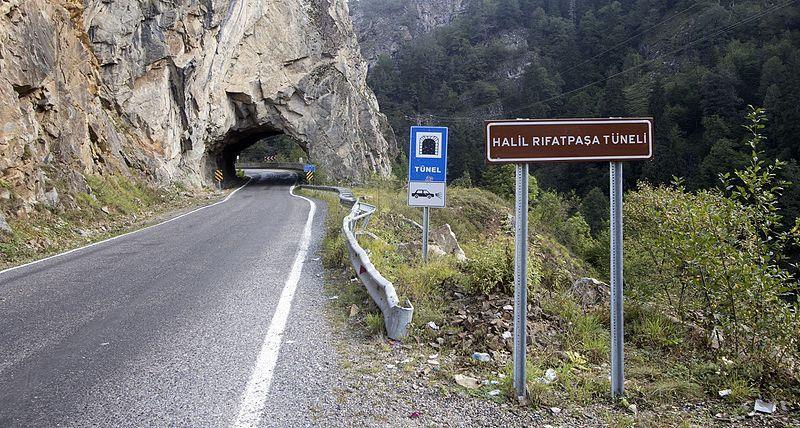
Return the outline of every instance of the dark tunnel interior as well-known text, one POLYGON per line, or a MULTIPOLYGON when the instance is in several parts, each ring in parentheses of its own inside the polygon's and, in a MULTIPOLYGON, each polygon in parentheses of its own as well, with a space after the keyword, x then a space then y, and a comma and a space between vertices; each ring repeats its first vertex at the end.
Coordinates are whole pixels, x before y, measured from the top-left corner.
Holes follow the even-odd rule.
MULTIPOLYGON (((286 162, 297 162, 301 159, 308 159, 308 150, 305 144, 269 126, 247 128, 242 130, 230 130, 226 136, 218 151, 212 151, 209 157, 216 168, 221 170, 224 178, 223 186, 233 185, 236 181, 237 161, 242 153, 246 151, 243 163, 251 165, 261 163, 265 163, 269 160, 274 160, 286 162)), ((282 182, 287 180, 281 178, 282 182)))

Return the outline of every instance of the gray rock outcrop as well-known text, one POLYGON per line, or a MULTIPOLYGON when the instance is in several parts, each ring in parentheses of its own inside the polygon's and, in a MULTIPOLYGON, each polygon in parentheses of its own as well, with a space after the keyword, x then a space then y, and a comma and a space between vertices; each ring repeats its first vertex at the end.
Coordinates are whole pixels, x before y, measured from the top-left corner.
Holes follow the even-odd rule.
POLYGON ((232 178, 235 153, 263 137, 284 134, 295 137, 329 176, 359 181, 371 174, 388 176, 397 149, 395 139, 366 82, 366 66, 360 55, 346 0, 83 0, 0 0, 0 180, 15 193, 13 212, 29 210, 33 204, 53 201, 46 193, 58 183, 62 204, 71 204, 64 191, 85 189, 83 175, 105 172, 142 176, 154 182, 180 181, 196 185, 206 182, 218 166, 232 178))
POLYGON ((360 0, 352 6, 352 16, 364 58, 371 64, 375 63, 381 54, 393 55, 406 43, 437 28, 451 23, 456 16, 464 11, 468 0, 407 0, 400 2, 388 2, 381 0, 360 0))

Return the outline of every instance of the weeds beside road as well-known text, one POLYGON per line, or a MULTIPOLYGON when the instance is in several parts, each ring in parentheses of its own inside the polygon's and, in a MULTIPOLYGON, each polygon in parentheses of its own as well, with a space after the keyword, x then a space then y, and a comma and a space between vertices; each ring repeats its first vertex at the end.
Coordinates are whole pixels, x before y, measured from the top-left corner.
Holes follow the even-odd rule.
MULTIPOLYGON (((623 406, 613 403, 609 393, 609 313, 604 284, 587 281, 575 285, 575 280, 587 276, 603 277, 602 270, 580 258, 574 240, 561 240, 570 234, 552 235, 552 231, 571 223, 555 216, 564 208, 553 202, 533 205, 530 263, 528 371, 529 407, 521 409, 510 398, 513 253, 509 202, 481 189, 452 187, 448 193, 448 209, 432 210, 432 229, 450 225, 468 259, 460 261, 454 254, 435 255, 427 266, 420 261, 419 210, 407 207, 401 183, 386 182, 354 191, 378 208, 367 232, 359 237, 375 265, 395 286, 401 298, 409 297, 415 307, 415 317, 406 345, 373 343, 376 369, 400 372, 400 382, 421 382, 441 392, 441 397, 457 396, 474 397, 507 405, 494 411, 531 412, 554 423, 572 425, 662 426, 727 424, 761 426, 783 426, 800 423, 797 374, 780 367, 754 367, 715 351, 704 331, 683 323, 659 302, 642 299, 634 292, 626 301, 626 400, 623 406), (756 397, 777 403, 775 415, 751 415, 756 397), (471 356, 476 352, 488 354, 488 362, 478 361, 471 356), (472 380, 458 385, 455 375, 466 376, 472 380)), ((328 278, 334 314, 346 331, 373 336, 381 334, 380 318, 359 283, 354 280, 341 236, 341 219, 345 212, 333 198, 318 191, 308 194, 331 201, 322 260, 331 273, 328 278)), ((572 235, 579 236, 584 232, 574 229, 572 235)))
POLYGON ((164 188, 155 188, 144 185, 128 177, 116 176, 103 177, 86 176, 88 192, 62 196, 62 202, 54 207, 39 205, 31 212, 9 221, 12 234, 0 234, 0 269, 6 268, 42 258, 138 229, 157 222, 183 210, 212 203, 224 197, 228 192, 213 192, 205 189, 190 191, 182 186, 174 184, 164 188))

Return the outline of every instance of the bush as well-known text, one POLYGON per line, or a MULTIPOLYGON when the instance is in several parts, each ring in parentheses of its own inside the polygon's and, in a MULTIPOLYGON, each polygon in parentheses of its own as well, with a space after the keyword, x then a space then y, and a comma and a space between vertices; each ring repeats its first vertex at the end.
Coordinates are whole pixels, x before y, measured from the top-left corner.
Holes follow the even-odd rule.
MULTIPOLYGON (((502 236, 491 238, 485 241, 474 243, 468 253, 469 259, 461 265, 462 276, 461 283, 465 290, 470 293, 487 295, 497 293, 512 294, 514 289, 514 240, 508 237, 502 236)), ((528 262, 528 288, 539 287, 541 281, 541 267, 538 260, 529 256, 533 251, 529 251, 528 262)))
POLYGON ((778 367, 788 357, 795 360, 800 356, 798 345, 800 326, 797 303, 789 303, 787 296, 796 291, 793 277, 782 265, 785 250, 796 242, 796 233, 780 231, 781 218, 776 202, 783 185, 774 179, 780 163, 769 165, 761 161, 757 148, 762 140, 763 112, 754 108, 749 115, 751 138, 748 142, 753 150, 751 164, 745 169, 723 177, 728 194, 718 190, 708 190, 690 193, 678 182, 670 186, 653 187, 643 183, 639 191, 629 194, 625 208, 626 222, 626 279, 637 298, 661 303, 683 321, 703 327, 707 334, 721 333, 720 351, 733 357, 767 362, 778 367))
POLYGON ((540 193, 538 197, 533 203, 530 218, 532 227, 538 227, 544 232, 554 235, 575 254, 582 257, 587 257, 598 251, 599 242, 591 236, 591 228, 577 208, 579 204, 574 197, 565 197, 553 192, 548 191, 540 193))

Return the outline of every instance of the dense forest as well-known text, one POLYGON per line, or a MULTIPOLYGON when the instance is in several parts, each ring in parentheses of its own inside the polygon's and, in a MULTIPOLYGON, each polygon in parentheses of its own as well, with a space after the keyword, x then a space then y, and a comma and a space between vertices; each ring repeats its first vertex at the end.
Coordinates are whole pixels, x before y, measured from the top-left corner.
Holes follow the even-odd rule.
MULTIPOLYGON (((765 108, 767 117, 765 153, 768 158, 787 161, 780 174, 791 183, 800 176, 800 9, 797 1, 666 1, 644 0, 474 0, 448 25, 406 43, 393 57, 381 56, 371 69, 369 82, 399 136, 417 121, 450 127, 451 141, 448 177, 491 188, 503 171, 483 163, 482 120, 496 118, 651 116, 655 118, 655 157, 647 162, 629 163, 626 167, 626 185, 631 189, 643 180, 657 185, 681 177, 688 190, 721 186, 719 174, 740 168, 750 161, 750 148, 744 142, 747 132, 743 127, 748 104, 765 108)), ((541 187, 602 201, 601 194, 607 192, 607 166, 603 164, 548 164, 532 168, 541 187)), ((358 7, 368 7, 367 13, 396 15, 399 22, 407 19, 402 0, 361 0, 358 7)), ((788 186, 780 201, 787 220, 793 222, 800 212, 800 186, 788 186)))

